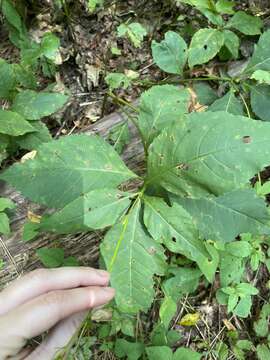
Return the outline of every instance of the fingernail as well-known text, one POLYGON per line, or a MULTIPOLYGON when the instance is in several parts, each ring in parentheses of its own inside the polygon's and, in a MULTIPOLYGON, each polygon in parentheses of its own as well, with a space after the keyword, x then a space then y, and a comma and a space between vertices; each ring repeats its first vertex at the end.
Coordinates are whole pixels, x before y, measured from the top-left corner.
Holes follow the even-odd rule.
POLYGON ((110 276, 109 272, 108 272, 104 270, 97 270, 97 273, 99 276, 109 278, 110 276))
POLYGON ((103 291, 108 295, 112 296, 113 298, 115 294, 115 289, 114 289, 110 287, 103 287, 102 290, 103 291))

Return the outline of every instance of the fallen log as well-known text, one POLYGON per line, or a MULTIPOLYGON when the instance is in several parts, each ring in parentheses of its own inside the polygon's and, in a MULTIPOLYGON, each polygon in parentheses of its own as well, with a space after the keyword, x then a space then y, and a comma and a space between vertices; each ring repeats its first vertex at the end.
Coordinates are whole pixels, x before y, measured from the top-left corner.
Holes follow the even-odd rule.
MULTIPOLYGON (((11 227, 12 231, 10 237, 0 237, 0 257, 4 258, 5 264, 4 268, 0 272, 0 289, 12 280, 22 274, 40 266, 39 260, 36 255, 36 249, 43 247, 51 247, 54 245, 63 248, 67 256, 75 256, 83 265, 92 266, 96 265, 99 251, 99 244, 102 238, 102 232, 95 232, 81 233, 73 235, 58 235, 50 233, 46 233, 40 234, 33 242, 24 242, 22 239, 23 226, 27 219, 28 210, 40 215, 45 210, 22 197, 22 195, 4 183, 0 183, 0 196, 9 198, 15 202, 17 206, 15 211, 11 218, 11 227)), ((143 155, 143 148, 136 129, 132 124, 130 127, 131 139, 123 154, 123 158, 126 164, 133 170, 139 174, 143 172, 144 168, 143 155)), ((100 120, 82 132, 90 135, 94 133, 98 134, 104 137, 108 134, 112 127, 126 120, 126 116, 120 112, 115 112, 100 120)))

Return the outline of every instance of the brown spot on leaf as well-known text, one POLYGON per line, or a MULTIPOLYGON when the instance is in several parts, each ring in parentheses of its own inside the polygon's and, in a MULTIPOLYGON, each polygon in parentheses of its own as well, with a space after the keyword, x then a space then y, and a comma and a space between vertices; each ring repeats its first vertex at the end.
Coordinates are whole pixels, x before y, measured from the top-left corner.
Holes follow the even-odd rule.
POLYGON ((248 136, 243 136, 242 141, 247 144, 250 143, 251 143, 252 140, 250 136, 246 135, 248 136))

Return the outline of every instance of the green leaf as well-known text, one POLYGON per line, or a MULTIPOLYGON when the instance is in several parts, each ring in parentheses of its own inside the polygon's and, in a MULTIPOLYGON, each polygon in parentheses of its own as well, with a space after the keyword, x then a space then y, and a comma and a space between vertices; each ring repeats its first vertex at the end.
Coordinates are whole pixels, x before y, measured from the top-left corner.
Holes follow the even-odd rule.
POLYGON ((191 68, 198 64, 202 64, 206 63, 210 60, 215 57, 223 45, 224 43, 224 38, 223 33, 215 29, 201 29, 197 31, 193 37, 190 45, 188 59, 190 68, 191 68))
POLYGON ((32 90, 26 90, 21 92, 15 97, 13 105, 13 110, 17 112, 29 120, 38 120, 43 117, 48 116, 61 109, 66 102, 68 98, 68 96, 58 93, 41 92, 39 93, 32 90))
POLYGON ((130 342, 124 339, 116 339, 115 346, 115 350, 114 350, 117 357, 120 358, 127 357, 128 360, 138 360, 141 356, 144 350, 144 344, 136 342, 137 343, 130 342))
POLYGON ((251 105, 252 109, 257 116, 262 120, 266 121, 270 121, 269 103, 270 101, 270 86, 268 85, 259 85, 255 86, 251 86, 251 105))
POLYGON ((173 358, 173 354, 171 348, 170 348, 166 346, 152 346, 146 348, 146 353, 148 357, 148 360, 172 360, 173 358))
POLYGON ((17 136, 36 131, 34 127, 19 114, 15 112, 0 109, 0 133, 5 134, 12 136, 17 136))
POLYGON ((256 70, 251 76, 250 78, 255 80, 258 81, 259 84, 265 84, 270 85, 270 71, 260 70, 256 70))
POLYGON ((64 208, 50 216, 43 218, 40 226, 41 230, 50 230, 62 234, 75 233, 81 231, 86 231, 90 229, 101 229, 114 224, 126 211, 130 204, 133 194, 129 193, 125 193, 117 190, 104 188, 102 189, 97 189, 84 194, 65 206, 64 208))
POLYGON ((227 14, 231 15, 235 13, 234 9, 235 3, 233 1, 223 0, 218 0, 216 4, 215 5, 216 11, 222 14, 227 14))
POLYGON ((229 30, 225 30, 223 31, 224 39, 224 45, 229 51, 234 59, 237 59, 239 55, 240 40, 238 36, 233 32, 229 30))
POLYGON ((243 106, 243 105, 235 95, 233 90, 229 90, 222 98, 216 100, 208 109, 208 111, 213 111, 211 112, 218 111, 223 111, 236 115, 244 115, 243 106))
POLYGON ((251 254, 252 248, 250 244, 246 241, 233 241, 235 242, 228 243, 225 248, 228 253, 232 255, 240 258, 244 258, 250 256, 251 254))
POLYGON ((16 205, 15 206, 14 202, 7 198, 0 197, 0 212, 1 212, 7 209, 14 209, 16 205))
POLYGON ((235 116, 224 112, 206 112, 204 113, 193 113, 187 116, 186 120, 166 129, 154 140, 149 149, 147 185, 152 184, 159 184, 169 191, 181 195, 195 197, 211 194, 218 196, 235 189, 246 186, 250 178, 269 164, 270 146, 269 140, 270 134, 270 124, 239 116, 235 116))
POLYGON ((26 135, 18 136, 15 141, 21 148, 29 150, 37 149, 41 144, 46 143, 52 141, 52 136, 51 136, 49 131, 45 124, 44 124, 40 121, 34 121, 30 123, 32 124, 31 125, 35 130, 35 132, 24 134, 26 135))
POLYGON ((177 311, 177 306, 176 302, 170 297, 166 296, 165 297, 162 302, 160 307, 159 314, 161 322, 167 330, 169 327, 170 323, 172 319, 175 315, 177 311))
POLYGON ((21 18, 16 9, 11 2, 12 1, 6 0, 2 0, 1 6, 2 4, 2 10, 3 14, 10 25, 11 25, 19 32, 17 33, 23 34, 26 32, 25 27, 21 18))
POLYGON ((14 186, 26 196, 33 201, 54 208, 60 208, 66 205, 80 196, 96 189, 102 189, 109 186, 112 188, 129 179, 137 176, 127 168, 118 155, 103 139, 97 136, 77 135, 73 135, 42 144, 38 149, 37 154, 34 159, 29 160, 24 163, 14 165, 1 174, 1 178, 14 186))
POLYGON ((256 349, 258 358, 260 360, 268 360, 270 357, 270 351, 269 347, 266 346, 268 345, 262 344, 258 345, 257 345, 256 349))
POLYGON ((257 70, 259 70, 270 71, 270 30, 268 30, 261 35, 259 40, 255 47, 253 54, 244 72, 247 73, 252 73, 257 70))
POLYGON ((175 74, 183 74, 183 69, 186 63, 187 59, 187 44, 181 36, 176 33, 172 31, 165 32, 165 39, 158 43, 154 40, 151 45, 153 58, 155 62, 159 67, 162 70, 168 73, 175 74))
POLYGON ((128 122, 126 122, 118 124, 111 129, 107 138, 113 145, 113 147, 118 154, 122 154, 123 151, 126 145, 129 143, 130 137, 128 125, 128 122))
POLYGON ((62 266, 64 267, 68 267, 72 266, 72 267, 76 266, 80 266, 80 264, 78 260, 74 257, 72 256, 70 256, 66 258, 63 261, 62 266))
POLYGON ((250 295, 257 295, 259 293, 258 289, 248 283, 241 283, 236 286, 236 290, 239 295, 239 296, 250 295))
POLYGON ((188 104, 190 96, 188 91, 171 85, 165 85, 161 86, 154 86, 149 90, 143 93, 140 99, 140 110, 138 124, 146 144, 149 145, 153 140, 164 128, 177 122, 181 122, 188 111, 188 104))
POLYGON ((1 81, 0 94, 0 98, 7 99, 11 98, 12 92, 13 91, 14 91, 16 84, 16 78, 13 66, 2 59, 0 59, 0 77, 1 81))
POLYGON ((145 28, 139 23, 135 22, 128 24, 121 24, 117 29, 117 35, 120 37, 127 36, 136 48, 142 47, 141 46, 141 44, 144 38, 147 34, 147 32, 145 28))
POLYGON ((261 28, 263 27, 263 23, 261 19, 257 17, 250 15, 243 11, 239 11, 235 13, 235 14, 229 21, 227 24, 227 27, 236 29, 246 35, 256 35, 261 34, 261 28))
POLYGON ((9 220, 8 216, 4 213, 2 213, 4 212, 0 213, 0 234, 8 235, 10 232, 9 220))
POLYGON ((41 224, 37 223, 28 222, 24 224, 22 237, 23 241, 27 242, 33 240, 39 233, 40 225, 41 224))
POLYGON ((242 276, 245 268, 243 264, 243 259, 229 254, 225 252, 222 252, 220 256, 220 275, 221 287, 223 287, 227 286, 231 283, 236 282, 236 283, 240 282, 242 276))
POLYGON ((91 14, 92 13, 96 10, 96 9, 98 6, 102 6, 104 1, 105 0, 88 0, 88 8, 91 14))
POLYGON ((209 105, 213 103, 217 98, 218 97, 216 92, 212 89, 210 85, 205 82, 194 82, 193 87, 194 90, 196 94, 199 104, 205 105, 209 105))
POLYGON ((234 294, 232 294, 229 296, 228 303, 228 313, 232 312, 235 308, 238 302, 238 297, 239 299, 238 295, 234 294))
POLYGON ((145 195, 144 200, 145 207, 144 212, 144 222, 151 236, 157 241, 165 244, 170 251, 183 254, 190 259, 197 261, 204 258, 208 255, 203 245, 203 243, 199 238, 198 233, 189 214, 185 211, 183 207, 176 203, 174 203, 170 208, 162 199, 155 197, 146 197, 145 195))
POLYGON ((202 236, 206 239, 215 239, 224 242, 234 241, 235 237, 242 233, 249 232, 253 234, 268 234, 270 231, 270 217, 264 199, 260 198, 253 189, 244 189, 230 192, 218 197, 214 197, 194 199, 175 197, 174 200, 183 206, 194 218, 202 236))
POLYGON ((45 248, 45 247, 37 250, 37 255, 42 263, 45 267, 50 268, 58 267, 62 265, 64 260, 64 250, 60 248, 45 248))
POLYGON ((112 90, 120 88, 126 89, 131 84, 131 80, 129 77, 122 73, 108 73, 108 74, 105 78, 105 80, 111 91, 112 90))
POLYGON ((211 8, 209 4, 209 0, 177 0, 175 1, 180 2, 191 5, 197 8, 204 8, 209 9, 211 8))
POLYGON ((189 268, 180 267, 176 268, 169 269, 169 273, 174 276, 162 282, 162 288, 166 296, 171 297, 177 303, 183 295, 189 293, 193 293, 197 289, 201 275, 202 275, 200 270, 195 268, 189 268))
POLYGON ((44 34, 41 41, 40 50, 43 55, 48 59, 52 61, 56 61, 56 60, 59 55, 60 40, 59 39, 57 36, 50 32, 48 32, 44 34))
POLYGON ((233 312, 236 315, 242 318, 245 318, 249 316, 250 312, 250 311, 252 304, 251 296, 246 296, 242 298, 241 298, 239 302, 235 308, 233 312))
POLYGON ((253 326, 257 336, 262 337, 267 337, 269 330, 270 311, 270 304, 264 304, 261 310, 260 315, 258 320, 254 322, 253 326))
POLYGON ((0 270, 2 270, 5 264, 4 260, 0 258, 0 270))
POLYGON ((173 360, 200 360, 202 356, 202 355, 198 353, 187 348, 181 347, 176 350, 176 351, 173 355, 173 360))
POLYGON ((140 213, 141 205, 138 199, 129 213, 120 223, 113 226, 106 235, 101 247, 101 253, 107 268, 111 275, 111 285, 118 290, 115 299, 118 307, 122 312, 131 313, 136 313, 141 310, 147 312, 153 300, 155 292, 154 291, 153 274, 164 272, 164 257, 162 247, 146 233, 140 221, 140 213))

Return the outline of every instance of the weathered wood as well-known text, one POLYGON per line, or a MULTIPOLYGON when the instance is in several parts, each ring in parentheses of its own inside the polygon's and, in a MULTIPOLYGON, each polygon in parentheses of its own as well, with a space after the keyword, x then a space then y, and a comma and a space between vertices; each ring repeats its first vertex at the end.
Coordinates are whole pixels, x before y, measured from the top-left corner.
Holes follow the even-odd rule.
MULTIPOLYGON (((36 249, 42 247, 54 244, 58 245, 65 249, 66 254, 76 256, 82 264, 92 266, 97 264, 99 243, 102 237, 102 233, 96 232, 82 233, 74 235, 63 236, 47 233, 39 235, 37 239, 32 242, 25 243, 21 238, 23 226, 27 218, 27 213, 29 210, 37 214, 42 214, 42 208, 26 200, 17 191, 2 183, 0 185, 0 196, 7 197, 13 200, 18 205, 11 219, 11 223, 12 233, 10 237, 0 239, 0 256, 5 258, 5 267, 0 272, 0 288, 21 274, 39 266, 40 264, 35 254, 36 249)), ((126 163, 131 169, 141 173, 144 167, 143 158, 143 149, 135 128, 130 125, 131 136, 131 140, 123 154, 123 158, 126 163)), ((105 137, 113 126, 125 120, 124 115, 119 112, 116 112, 98 121, 83 132, 89 134, 97 133, 105 137)))

